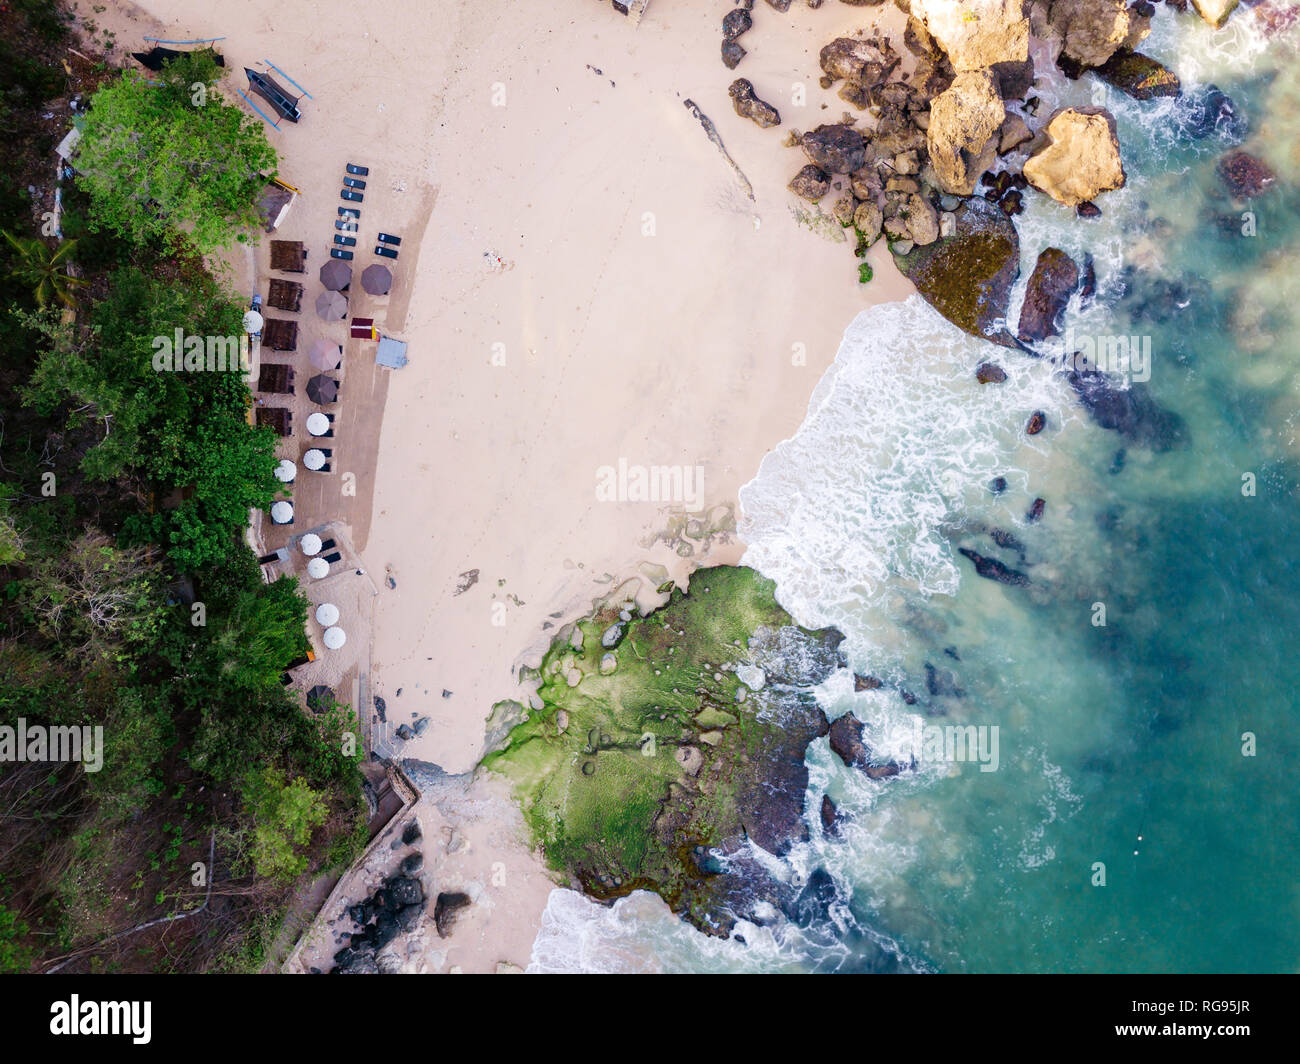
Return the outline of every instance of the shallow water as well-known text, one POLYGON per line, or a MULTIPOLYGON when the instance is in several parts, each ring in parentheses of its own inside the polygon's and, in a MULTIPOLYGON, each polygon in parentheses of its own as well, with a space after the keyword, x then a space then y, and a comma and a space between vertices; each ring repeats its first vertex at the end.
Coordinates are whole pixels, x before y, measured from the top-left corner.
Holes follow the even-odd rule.
MULTIPOLYGON (((1101 289, 1091 308, 1070 307, 1075 334, 1149 337, 1151 396, 1184 419, 1184 445, 1158 452, 1095 426, 1049 363, 963 336, 917 299, 867 311, 852 323, 797 435, 773 451, 742 495, 747 561, 777 580, 779 600, 805 626, 838 625, 854 670, 886 679, 886 687, 854 694, 851 674, 836 674, 819 692, 829 716, 855 711, 878 753, 908 760, 916 751, 914 724, 997 726, 998 768, 923 758, 916 771, 876 783, 845 767, 821 740, 810 749, 809 809, 829 793, 849 819, 841 840, 814 839, 784 862, 789 876, 831 871, 843 902, 814 927, 741 927, 745 944, 705 939, 644 894, 605 908, 557 890, 534 950, 534 968, 603 970, 1292 971, 1300 957, 1300 803, 1294 788, 1300 709, 1293 673, 1300 628, 1300 571, 1296 564, 1300 391, 1299 191, 1291 178, 1300 159, 1300 85, 1295 37, 1265 42, 1242 11, 1220 32, 1163 8, 1147 50, 1178 71, 1188 92, 1213 80, 1249 118, 1245 147, 1271 161, 1281 180, 1248 208, 1228 202, 1213 169, 1228 140, 1180 137, 1169 102, 1138 104, 1112 93, 1130 184, 1102 198, 1104 218, 1089 224, 1036 195, 1020 219, 1023 282, 1043 246, 1094 255, 1101 289), (1006 587, 977 577, 957 546, 995 556, 1030 575, 1032 587, 1006 587), (978 386, 972 368, 991 357, 1009 372, 1006 384, 978 386), (1023 544, 1023 556, 993 546, 987 528, 1010 530, 1023 544), (964 694, 926 693, 927 662, 964 694), (1047 413, 1048 431, 1031 439, 1021 430, 1031 411, 1047 413), (1030 526, 1023 516, 1035 496, 1048 501, 1043 520, 1030 526), (1009 481, 1001 497, 987 490, 995 474, 1009 481), (921 695, 909 707, 891 682, 921 695)), ((1047 94, 1049 104, 1094 102, 1088 78, 1047 94)))

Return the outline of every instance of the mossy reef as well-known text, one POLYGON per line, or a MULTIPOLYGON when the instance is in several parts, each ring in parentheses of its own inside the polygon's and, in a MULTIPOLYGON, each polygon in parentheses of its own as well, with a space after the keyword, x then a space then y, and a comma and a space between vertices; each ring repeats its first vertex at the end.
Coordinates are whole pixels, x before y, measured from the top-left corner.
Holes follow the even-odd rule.
POLYGON ((808 743, 827 732, 828 724, 810 689, 841 665, 839 631, 799 629, 775 600, 773 583, 750 568, 722 566, 696 570, 686 593, 676 588, 665 605, 643 617, 632 616, 630 604, 613 603, 558 634, 542 664, 538 699, 483 764, 512 780, 531 828, 549 863, 596 899, 609 900, 639 889, 652 890, 703 932, 727 935, 738 917, 752 918, 764 903, 784 905, 783 888, 763 871, 747 842, 778 856, 809 833, 803 814, 808 776, 803 757, 808 743))

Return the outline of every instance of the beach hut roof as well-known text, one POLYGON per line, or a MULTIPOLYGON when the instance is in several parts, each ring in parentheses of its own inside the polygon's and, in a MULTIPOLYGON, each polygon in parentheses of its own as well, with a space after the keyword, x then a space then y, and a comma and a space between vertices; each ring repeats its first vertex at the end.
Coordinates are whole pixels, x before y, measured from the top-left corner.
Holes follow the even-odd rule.
POLYGON ((292 414, 287 408, 275 407, 258 407, 256 414, 256 427, 269 427, 280 436, 287 436, 291 434, 292 414))
POLYGON ((300 310, 304 288, 301 283, 277 278, 272 278, 269 283, 269 291, 267 301, 268 306, 291 312, 296 312, 300 310))
POLYGON ((306 253, 302 241, 271 240, 270 244, 271 254, 271 268, 279 271, 300 273, 305 272, 306 253))
POLYGON ((292 367, 286 364, 272 363, 264 363, 260 366, 257 391, 273 394, 289 394, 293 393, 294 373, 292 367))
POLYGON ((217 65, 224 68, 224 56, 209 47, 194 50, 190 52, 155 45, 147 52, 133 52, 131 56, 151 71, 161 71, 166 63, 182 55, 208 53, 212 55, 217 65))
POLYGON ((263 220, 264 229, 268 233, 272 233, 282 225, 290 207, 296 198, 296 193, 273 180, 267 183, 258 199, 257 208, 263 220))

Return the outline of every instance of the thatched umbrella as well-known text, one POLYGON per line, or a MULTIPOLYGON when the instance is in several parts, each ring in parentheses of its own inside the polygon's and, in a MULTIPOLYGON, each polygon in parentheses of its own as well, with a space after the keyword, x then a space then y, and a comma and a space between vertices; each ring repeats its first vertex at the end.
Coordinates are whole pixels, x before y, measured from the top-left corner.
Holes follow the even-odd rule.
POLYGON ((309 380, 306 387, 306 391, 309 398, 319 405, 333 404, 337 399, 339 392, 339 384, 336 379, 322 374, 318 374, 309 380))
POLYGON ((335 692, 329 687, 323 684, 315 686, 308 691, 306 698, 308 708, 315 713, 325 713, 336 704, 335 692))
POLYGON ((347 288, 350 284, 352 273, 351 267, 344 261, 337 259, 331 259, 320 267, 319 276, 321 282, 328 291, 340 291, 347 288))
POLYGON ((378 264, 373 264, 365 269, 362 274, 361 281, 363 289, 368 293, 374 295, 385 295, 390 291, 392 282, 392 274, 388 267, 378 264))
POLYGON ((338 321, 344 319, 347 313, 348 303, 347 299, 341 292, 328 290, 323 292, 317 297, 315 305, 318 316, 327 321, 338 321))

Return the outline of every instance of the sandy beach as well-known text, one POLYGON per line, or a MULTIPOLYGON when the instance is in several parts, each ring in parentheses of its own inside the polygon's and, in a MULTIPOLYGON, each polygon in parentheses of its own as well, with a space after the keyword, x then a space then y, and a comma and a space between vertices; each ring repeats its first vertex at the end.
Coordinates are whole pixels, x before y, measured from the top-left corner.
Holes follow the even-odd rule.
MULTIPOLYGON (((603 2, 562 0, 543 6, 387 3, 360 8, 330 0, 288 0, 272 12, 249 1, 148 0, 139 7, 116 5, 99 18, 125 52, 142 48, 142 34, 178 40, 224 36, 228 94, 243 84, 242 67, 272 62, 310 91, 301 123, 267 131, 281 158, 280 176, 303 192, 279 236, 308 244, 307 305, 321 289, 314 274, 327 257, 345 161, 370 166, 356 266, 368 265, 378 229, 404 237, 392 295, 369 307, 385 331, 409 342, 410 364, 398 371, 372 369, 373 347, 347 346, 344 380, 389 375, 365 419, 352 418, 341 468, 356 475, 357 495, 336 498, 317 481, 300 503, 312 520, 344 522, 375 586, 369 693, 385 697, 392 722, 428 715, 429 729, 399 752, 456 774, 470 771, 483 753, 484 721, 496 701, 528 697, 518 682, 520 666, 537 663, 554 630, 627 581, 638 580, 644 602, 667 577, 681 580, 700 562, 736 562, 744 550, 733 531, 738 492, 770 449, 794 432, 848 322, 867 305, 910 292, 880 242, 870 253, 876 279, 863 287, 838 227, 801 223, 786 183, 805 161, 786 134, 840 119, 847 105, 817 84, 817 50, 835 36, 901 17, 895 7, 774 10, 757 3, 741 66, 729 72, 719 60, 720 18, 731 5, 658 0, 638 27, 603 2), (699 469, 699 497, 674 502, 598 500, 600 468, 620 466, 699 469), (782 112, 782 126, 763 130, 734 113, 726 88, 739 75, 782 112), (710 118, 753 191, 753 200, 685 103, 689 98, 710 118)), ((505 905, 475 907, 464 919, 470 933, 425 970, 494 970, 499 961, 523 967, 550 884, 530 856, 505 905)), ((519 861, 519 832, 484 831, 471 863, 458 851, 454 874, 486 881, 495 861, 519 861)), ((263 240, 251 266, 265 279, 268 250, 263 240)), ((445 827, 427 810, 426 838, 445 827)))

